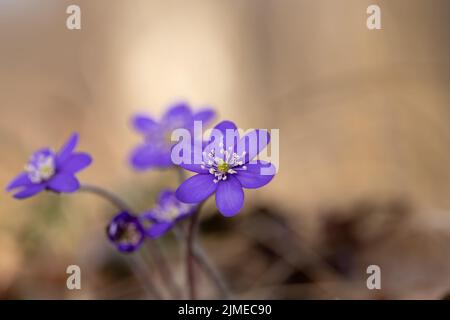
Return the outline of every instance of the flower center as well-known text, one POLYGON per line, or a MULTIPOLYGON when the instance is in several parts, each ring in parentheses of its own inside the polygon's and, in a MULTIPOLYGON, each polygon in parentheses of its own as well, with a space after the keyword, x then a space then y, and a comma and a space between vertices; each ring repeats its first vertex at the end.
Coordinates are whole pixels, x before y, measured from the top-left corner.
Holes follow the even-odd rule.
POLYGON ((221 163, 219 163, 217 167, 219 171, 223 173, 227 173, 229 169, 229 166, 227 162, 226 164, 226 162, 222 160, 221 163))
POLYGON ((141 233, 136 225, 132 223, 124 223, 119 226, 117 237, 117 241, 126 244, 135 244, 139 242, 141 237, 141 233))
POLYGON ((42 181, 46 181, 50 179, 54 175, 56 170, 55 165, 55 155, 51 152, 42 152, 34 155, 28 163, 25 168, 26 171, 31 182, 36 183, 41 183, 42 181))
POLYGON ((246 170, 247 168, 244 164, 244 160, 246 152, 244 151, 241 156, 232 151, 233 147, 229 147, 227 151, 223 147, 223 142, 218 146, 220 147, 219 151, 221 155, 221 157, 216 156, 215 148, 210 151, 209 153, 203 152, 203 156, 204 160, 201 165, 201 169, 208 169, 209 173, 215 176, 214 182, 217 183, 222 180, 226 180, 228 174, 235 174, 238 172, 234 169, 239 169, 246 170))

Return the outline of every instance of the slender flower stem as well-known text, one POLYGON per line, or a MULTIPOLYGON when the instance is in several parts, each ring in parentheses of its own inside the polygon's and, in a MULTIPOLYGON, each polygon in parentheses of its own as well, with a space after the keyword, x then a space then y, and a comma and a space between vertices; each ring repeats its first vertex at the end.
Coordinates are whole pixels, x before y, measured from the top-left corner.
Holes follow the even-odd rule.
POLYGON ((199 245, 195 245, 194 252, 195 258, 197 262, 210 278, 215 284, 221 294, 221 299, 230 299, 231 295, 228 286, 218 271, 209 260, 204 250, 199 245))
POLYGON ((194 213, 192 215, 190 219, 190 223, 188 228, 187 241, 187 255, 186 257, 187 261, 186 265, 187 267, 186 272, 187 270, 187 282, 189 290, 189 299, 195 300, 197 295, 196 289, 196 285, 194 265, 195 255, 194 251, 195 245, 195 236, 197 232, 198 224, 198 218, 200 210, 204 202, 201 202, 198 206, 194 213))
MULTIPOLYGON (((80 186, 80 191, 89 192, 97 195, 107 200, 121 211, 125 211, 133 215, 133 211, 129 205, 123 200, 118 196, 111 192, 98 186, 84 184, 80 186)), ((167 285, 172 295, 176 298, 180 297, 178 288, 176 286, 170 273, 170 269, 167 268, 168 266, 159 248, 153 244, 151 244, 152 249, 151 251, 152 255, 155 260, 155 263, 160 273, 167 285)), ((161 299, 161 295, 153 285, 148 278, 146 282, 146 289, 159 299, 161 299)), ((141 268, 135 268, 135 272, 138 272, 138 277, 142 277, 141 275, 144 268, 140 267, 141 268)), ((142 265, 142 260, 139 260, 140 265, 142 265)))
POLYGON ((139 282, 148 296, 151 296, 158 300, 164 299, 158 288, 154 284, 151 280, 151 275, 146 266, 146 262, 143 259, 141 255, 136 255, 135 258, 134 263, 127 259, 131 268, 135 274, 136 277, 139 282))
MULTIPOLYGON (((188 256, 194 258, 199 265, 214 283, 217 288, 220 292, 222 298, 227 299, 231 298, 231 294, 227 284, 224 280, 220 273, 213 265, 199 243, 195 243, 194 235, 191 233, 191 239, 193 247, 191 247, 192 251, 189 251, 189 241, 187 241, 187 237, 183 229, 179 227, 175 228, 175 233, 178 239, 182 238, 183 242, 188 242, 188 256)), ((176 167, 177 172, 180 183, 184 182, 187 178, 186 173, 184 169, 180 167, 176 167)), ((189 272, 193 272, 192 259, 188 258, 187 263, 189 272), (191 264, 191 267, 188 266, 191 264)), ((198 215, 200 210, 203 203, 201 203, 194 214, 194 215, 198 215)), ((191 225, 195 229, 195 224, 198 221, 191 221, 191 225)), ((193 277, 188 277, 188 279, 193 279, 193 277)), ((197 218, 190 218, 193 219, 199 219, 197 218)), ((195 288, 194 293, 195 295, 195 288)))
POLYGON ((180 299, 181 297, 180 289, 174 280, 173 274, 171 269, 158 243, 153 241, 148 243, 148 247, 151 254, 155 261, 158 268, 160 274, 164 281, 167 285, 170 292, 174 299, 180 299))
MULTIPOLYGON (((194 266, 195 252, 194 248, 195 246, 195 235, 197 231, 198 216, 201 208, 204 202, 200 203, 195 211, 190 218, 190 223, 188 228, 188 232, 186 242, 186 273, 187 285, 189 289, 189 299, 193 300, 196 299, 196 287, 194 266)), ((184 182, 186 178, 186 174, 183 168, 177 166, 176 169, 180 183, 184 182)))
POLYGON ((86 184, 82 184, 79 189, 79 191, 87 192, 95 194, 105 199, 115 206, 117 208, 122 211, 126 211, 131 214, 133 213, 133 210, 119 197, 113 193, 103 188, 92 185, 86 184))
MULTIPOLYGON (((199 266, 206 274, 216 287, 220 294, 220 299, 230 299, 232 295, 226 282, 223 278, 221 274, 213 264, 208 257, 206 253, 198 241, 197 241, 194 248, 194 257, 196 261, 199 266)), ((174 229, 175 235, 180 243, 186 243, 186 235, 184 229, 178 226, 174 229)))

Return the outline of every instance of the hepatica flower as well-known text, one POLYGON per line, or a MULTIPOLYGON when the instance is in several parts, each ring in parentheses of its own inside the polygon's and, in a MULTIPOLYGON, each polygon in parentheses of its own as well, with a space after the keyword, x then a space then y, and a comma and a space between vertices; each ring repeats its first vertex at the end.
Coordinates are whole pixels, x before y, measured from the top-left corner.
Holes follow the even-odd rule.
POLYGON ((144 170, 154 168, 166 168, 173 165, 171 158, 171 149, 175 143, 171 141, 172 130, 182 128, 193 131, 194 121, 201 121, 203 125, 209 123, 216 114, 212 109, 203 109, 194 113, 187 103, 182 102, 172 105, 163 116, 160 121, 156 121, 149 116, 140 114, 134 116, 132 120, 132 124, 135 130, 144 136, 144 142, 133 150, 130 158, 130 162, 133 167, 138 170, 144 170))
POLYGON ((175 195, 175 191, 167 189, 160 192, 156 207, 152 210, 143 214, 143 218, 146 219, 150 226, 148 227, 147 232, 148 236, 153 239, 161 236, 171 229, 177 222, 191 215, 197 206, 180 202, 175 195))
POLYGON ((137 216, 126 212, 121 212, 114 217, 107 228, 107 236, 120 252, 132 252, 140 248, 146 237, 155 239, 163 235, 167 232, 179 221, 191 215, 197 206, 180 202, 175 196, 175 191, 167 189, 160 192, 157 204, 153 209, 137 216))
POLYGON ((199 203, 215 193, 216 205, 220 212, 225 216, 232 216, 240 211, 244 203, 244 188, 256 189, 265 185, 271 181, 275 174, 275 168, 271 163, 253 159, 269 144, 270 136, 266 130, 254 130, 240 137, 235 124, 229 121, 222 121, 213 130, 210 140, 199 147, 191 146, 190 158, 179 164, 183 168, 198 173, 182 183, 176 191, 176 195, 179 200, 186 203, 199 203), (196 162, 196 158, 201 160, 196 162))
POLYGON ((33 154, 25 167, 25 171, 12 180, 7 187, 7 191, 18 189, 20 190, 14 194, 15 199, 22 199, 30 197, 44 190, 54 191, 58 193, 65 192, 69 193, 78 190, 80 186, 75 174, 86 167, 93 161, 89 154, 81 152, 74 152, 78 141, 78 134, 73 134, 61 149, 57 153, 48 148, 40 149, 33 154))
POLYGON ((142 244, 146 236, 144 228, 141 223, 139 218, 127 212, 121 212, 115 216, 110 223, 107 228, 107 234, 109 239, 116 247, 119 251, 124 252, 132 252, 139 248, 142 244))

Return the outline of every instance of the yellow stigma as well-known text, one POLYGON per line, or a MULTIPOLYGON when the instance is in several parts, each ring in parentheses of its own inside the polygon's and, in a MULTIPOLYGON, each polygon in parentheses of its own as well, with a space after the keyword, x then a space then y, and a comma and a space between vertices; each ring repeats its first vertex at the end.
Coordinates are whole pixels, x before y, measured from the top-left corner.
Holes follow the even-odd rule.
POLYGON ((226 164, 226 162, 222 160, 217 166, 218 170, 223 173, 227 173, 229 169, 229 166, 227 162, 226 164))

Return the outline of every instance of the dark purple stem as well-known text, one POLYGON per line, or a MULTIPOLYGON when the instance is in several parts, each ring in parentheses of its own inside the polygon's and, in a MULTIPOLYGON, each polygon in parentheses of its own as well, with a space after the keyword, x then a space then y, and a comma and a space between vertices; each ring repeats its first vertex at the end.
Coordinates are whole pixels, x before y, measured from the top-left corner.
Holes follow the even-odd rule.
POLYGON ((196 289, 195 270, 194 271, 195 263, 195 237, 197 232, 199 215, 203 202, 198 205, 196 210, 193 214, 190 219, 190 223, 188 227, 187 242, 187 255, 186 257, 187 261, 186 266, 187 264, 187 279, 189 291, 189 299, 195 300, 197 295, 196 289))

